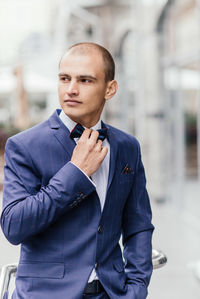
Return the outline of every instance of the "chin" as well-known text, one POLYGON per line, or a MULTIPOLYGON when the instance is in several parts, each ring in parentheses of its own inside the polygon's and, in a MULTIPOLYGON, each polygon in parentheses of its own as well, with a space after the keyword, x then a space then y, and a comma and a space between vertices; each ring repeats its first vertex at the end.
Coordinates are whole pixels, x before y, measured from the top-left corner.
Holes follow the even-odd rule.
POLYGON ((78 114, 73 113, 68 109, 63 109, 64 112, 69 118, 78 123, 79 122, 81 121, 81 116, 77 115, 78 114))

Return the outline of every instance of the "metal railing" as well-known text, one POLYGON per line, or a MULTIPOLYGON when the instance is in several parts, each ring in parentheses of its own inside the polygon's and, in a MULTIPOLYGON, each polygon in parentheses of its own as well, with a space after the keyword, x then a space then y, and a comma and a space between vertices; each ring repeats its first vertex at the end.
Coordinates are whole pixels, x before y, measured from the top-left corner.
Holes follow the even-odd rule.
POLYGON ((152 257, 153 269, 157 269, 162 267, 166 265, 165 264, 167 263, 167 258, 165 254, 161 251, 156 249, 153 249, 152 252, 152 257))
POLYGON ((1 270, 0 279, 0 299, 7 299, 8 297, 8 292, 10 284, 11 278, 15 277, 16 275, 17 268, 17 264, 15 263, 11 264, 8 264, 3 266, 1 270))
MULTIPOLYGON (((0 279, 0 299, 8 299, 8 295, 10 284, 12 278, 15 278, 17 270, 17 264, 15 263, 11 264, 8 264, 3 266, 1 270, 0 279)), ((154 249, 152 251, 152 255, 153 269, 157 269, 163 267, 167 262, 167 258, 165 254, 161 251, 154 249)))

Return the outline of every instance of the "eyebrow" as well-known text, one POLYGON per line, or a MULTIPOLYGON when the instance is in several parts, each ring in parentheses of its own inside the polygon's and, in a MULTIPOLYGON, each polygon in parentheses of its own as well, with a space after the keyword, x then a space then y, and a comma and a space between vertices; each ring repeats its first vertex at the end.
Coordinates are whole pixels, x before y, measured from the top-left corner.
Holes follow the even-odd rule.
POLYGON ((91 75, 82 75, 78 76, 80 79, 86 78, 94 80, 97 80, 97 78, 91 75))
MULTIPOLYGON (((91 75, 86 74, 84 75, 80 75, 76 77, 80 79, 86 78, 96 81, 97 79, 97 78, 91 75)), ((62 76, 71 77, 69 74, 65 73, 59 73, 58 76, 61 77, 62 76)))

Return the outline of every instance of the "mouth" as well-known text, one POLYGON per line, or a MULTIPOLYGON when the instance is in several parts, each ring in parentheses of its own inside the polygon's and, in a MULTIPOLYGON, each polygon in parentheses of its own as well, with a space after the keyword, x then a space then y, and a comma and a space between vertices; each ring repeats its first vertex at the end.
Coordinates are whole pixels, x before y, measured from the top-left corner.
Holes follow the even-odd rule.
POLYGON ((66 99, 68 100, 64 100, 64 104, 65 103, 69 106, 76 106, 82 103, 82 102, 77 100, 71 99, 66 99))

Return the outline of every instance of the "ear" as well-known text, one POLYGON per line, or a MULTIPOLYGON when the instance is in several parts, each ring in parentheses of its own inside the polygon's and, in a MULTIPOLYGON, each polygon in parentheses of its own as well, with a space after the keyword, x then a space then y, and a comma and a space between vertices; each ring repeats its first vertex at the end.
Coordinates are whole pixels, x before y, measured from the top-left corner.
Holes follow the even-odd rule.
POLYGON ((110 99, 116 94, 118 87, 118 85, 116 80, 111 80, 113 81, 109 81, 107 84, 106 92, 105 93, 105 100, 109 100, 110 99))

